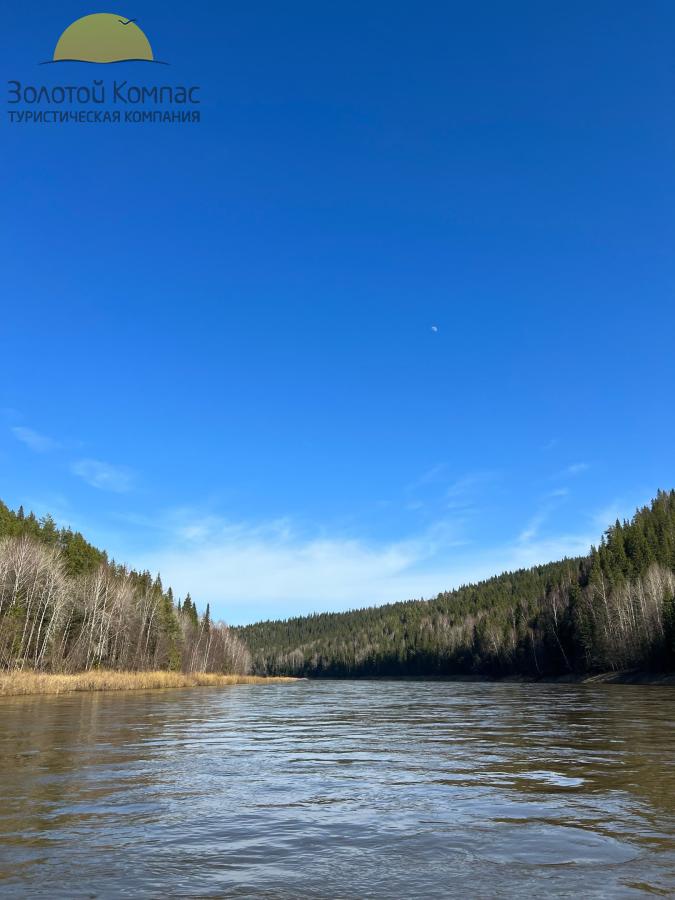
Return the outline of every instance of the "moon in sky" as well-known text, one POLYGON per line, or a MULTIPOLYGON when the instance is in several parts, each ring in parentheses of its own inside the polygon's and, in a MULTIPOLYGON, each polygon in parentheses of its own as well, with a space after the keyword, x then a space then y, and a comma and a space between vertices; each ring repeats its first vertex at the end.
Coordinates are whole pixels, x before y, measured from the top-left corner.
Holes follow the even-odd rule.
POLYGON ((85 16, 75 21, 64 30, 56 46, 53 57, 53 61, 80 61, 100 63, 109 63, 127 60, 154 61, 152 48, 143 31, 132 21, 121 15, 106 13, 98 13, 85 16))
POLYGON ((431 328, 432 332, 434 332, 435 333, 439 331, 438 326, 434 325, 432 325, 431 328))

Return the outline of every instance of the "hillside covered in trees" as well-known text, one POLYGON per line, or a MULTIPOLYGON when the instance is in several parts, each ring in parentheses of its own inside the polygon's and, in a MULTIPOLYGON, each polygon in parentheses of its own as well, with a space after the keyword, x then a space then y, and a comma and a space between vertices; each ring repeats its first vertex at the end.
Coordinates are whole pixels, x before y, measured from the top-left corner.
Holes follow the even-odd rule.
POLYGON ((212 623, 208 606, 201 616, 190 596, 175 603, 171 588, 164 589, 159 576, 153 578, 149 572, 136 572, 109 560, 106 554, 92 546, 78 533, 68 529, 58 529, 50 516, 38 520, 33 513, 25 515, 22 507, 15 513, 0 501, 0 669, 37 669, 54 672, 73 672, 101 668, 117 670, 142 670, 163 669, 187 672, 247 673, 250 659, 244 643, 222 623, 212 623))
POLYGON ((565 560, 505 574, 441 594, 429 601, 411 601, 341 613, 326 613, 280 621, 267 621, 236 629, 252 652, 254 671, 260 673, 333 677, 423 675, 547 676, 635 668, 669 671, 675 668, 675 492, 660 492, 650 506, 639 510, 631 521, 616 522, 587 557, 565 560))

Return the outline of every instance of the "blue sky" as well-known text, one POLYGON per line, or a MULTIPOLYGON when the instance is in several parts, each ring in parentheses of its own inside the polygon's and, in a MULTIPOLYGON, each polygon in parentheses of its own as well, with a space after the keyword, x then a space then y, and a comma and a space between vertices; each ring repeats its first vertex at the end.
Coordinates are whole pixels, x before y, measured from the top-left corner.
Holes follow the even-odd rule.
MULTIPOLYGON (((3 112, 2 381, 0 388, 0 497, 77 527, 121 561, 161 571, 164 581, 233 622, 424 596, 497 571, 585 551, 614 518, 674 485, 672 416, 675 158, 673 84, 675 9, 670 3, 574 2, 191 4, 140 2, 116 11, 139 22, 166 68, 133 62, 114 66, 117 78, 200 85, 202 122, 194 125, 11 125, 3 112)), ((37 15, 19 4, 3 4, 3 76, 27 84, 88 83, 108 66, 44 65, 65 25, 94 9, 80 3, 45 2, 37 15)))

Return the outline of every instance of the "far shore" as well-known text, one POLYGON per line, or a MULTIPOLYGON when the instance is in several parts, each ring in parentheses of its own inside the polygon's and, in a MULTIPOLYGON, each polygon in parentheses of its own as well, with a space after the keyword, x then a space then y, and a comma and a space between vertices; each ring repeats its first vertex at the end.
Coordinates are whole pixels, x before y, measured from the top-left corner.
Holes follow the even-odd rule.
POLYGON ((12 671, 0 673, 0 696, 13 696, 43 694, 58 694, 76 692, 143 690, 201 687, 220 687, 247 684, 268 684, 298 681, 298 679, 284 676, 266 677, 251 675, 231 675, 208 673, 185 673, 164 671, 119 671, 97 670, 68 674, 53 674, 29 670, 25 671, 12 671))
POLYGON ((668 685, 675 685, 675 673, 653 672, 637 670, 606 672, 580 676, 561 676, 553 680, 558 682, 591 683, 643 684, 668 685))
POLYGON ((493 677, 482 675, 452 675, 430 676, 417 675, 405 676, 371 676, 372 680, 397 680, 440 681, 474 683, 539 684, 590 684, 599 683, 603 684, 644 685, 675 685, 675 672, 652 672, 640 670, 622 670, 597 673, 576 674, 572 673, 556 676, 542 676, 512 675, 500 677, 493 677))
POLYGON ((547 684, 595 684, 652 685, 675 685, 675 673, 652 672, 639 670, 626 670, 624 671, 613 671, 590 674, 567 674, 556 676, 550 676, 532 677, 515 675, 498 678, 463 676, 449 677, 454 681, 486 681, 498 683, 547 684))
POLYGON ((500 680, 508 682, 553 683, 590 684, 599 683, 603 684, 644 685, 675 685, 675 673, 653 672, 638 670, 625 670, 587 674, 568 674, 557 676, 535 678, 507 677, 500 680))
POLYGON ((341 677, 325 676, 315 676, 309 679, 317 682, 330 681, 410 681, 433 682, 511 684, 590 684, 599 683, 603 684, 666 685, 675 685, 675 672, 654 672, 639 670, 623 670, 580 674, 570 673, 557 676, 537 676, 521 675, 493 676, 473 674, 423 675, 357 675, 341 677))

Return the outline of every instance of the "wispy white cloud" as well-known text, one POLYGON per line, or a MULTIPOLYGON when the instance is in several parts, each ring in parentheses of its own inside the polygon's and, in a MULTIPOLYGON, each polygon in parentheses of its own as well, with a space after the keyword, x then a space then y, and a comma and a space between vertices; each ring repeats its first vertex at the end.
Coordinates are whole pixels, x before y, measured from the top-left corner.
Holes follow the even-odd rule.
POLYGON ((498 473, 491 471, 479 471, 469 473, 457 479, 449 485, 445 492, 446 508, 452 510, 466 509, 474 504, 478 496, 491 484, 497 479, 498 473))
POLYGON ((584 473, 590 469, 590 464, 586 462, 579 462, 574 464, 570 465, 561 473, 562 475, 575 476, 584 473))
POLYGON ((520 533, 518 537, 518 544, 522 546, 531 543, 539 536, 543 526, 551 517, 555 510, 559 509, 569 494, 569 489, 566 487, 561 487, 550 491, 545 494, 538 509, 529 520, 526 526, 520 533))
POLYGON ((257 524, 226 522, 213 515, 176 520, 162 547, 141 560, 142 567, 161 572, 164 580, 183 596, 188 590, 200 605, 209 602, 215 613, 233 622, 379 604, 414 598, 434 596, 440 592, 508 570, 587 552, 595 535, 569 534, 539 538, 534 528, 532 534, 480 550, 466 540, 459 521, 439 521, 425 530, 401 540, 380 542, 340 535, 313 534, 297 530, 291 521, 284 519, 257 524))
POLYGON ((546 498, 554 499, 567 497, 570 493, 569 488, 565 487, 561 487, 551 491, 546 494, 546 498))
POLYGON ((410 512, 425 511, 426 515, 439 517, 447 515, 450 510, 452 515, 469 514, 475 511, 477 502, 485 492, 485 488, 497 478, 497 473, 490 471, 474 471, 452 479, 448 463, 441 462, 426 470, 413 481, 407 484, 404 489, 406 498, 404 508, 410 512))
POLYGON ((128 468, 93 459, 82 459, 75 462, 71 467, 71 471, 91 486, 99 489, 119 493, 128 492, 133 487, 134 473, 128 468))
POLYGON ((468 473, 457 480, 448 488, 448 496, 455 496, 466 493, 470 491, 476 491, 492 485, 503 477, 503 473, 499 471, 490 469, 491 470, 480 470, 468 473))
POLYGON ((151 559, 148 565, 160 572, 183 594, 188 590, 202 602, 208 602, 227 618, 243 621, 268 615, 275 616, 377 604, 440 589, 446 579, 431 579, 421 572, 413 577, 412 572, 420 561, 419 548, 403 543, 372 547, 361 541, 336 538, 301 540, 287 540, 271 532, 265 534, 244 530, 218 542, 181 551, 173 548, 151 559))
POLYGON ((15 438, 23 443, 35 452, 41 453, 45 453, 59 448, 60 444, 55 440, 36 431, 28 427, 20 426, 12 426, 11 431, 15 438))
POLYGON ((440 480, 447 468, 447 463, 439 463, 426 470, 419 476, 410 483, 406 485, 405 490, 408 493, 413 493, 421 488, 440 480))
POLYGON ((526 526, 521 532, 518 537, 518 544, 525 544, 530 542, 539 534, 541 527, 547 519, 549 514, 549 510, 542 510, 531 518, 526 526))

